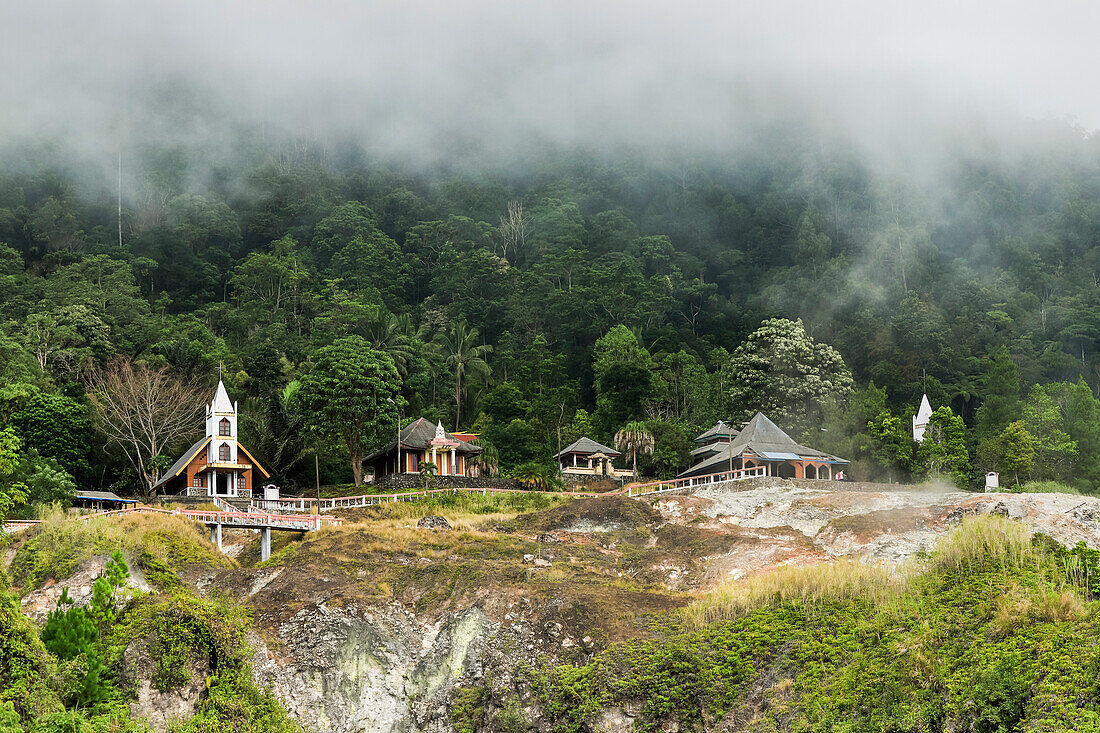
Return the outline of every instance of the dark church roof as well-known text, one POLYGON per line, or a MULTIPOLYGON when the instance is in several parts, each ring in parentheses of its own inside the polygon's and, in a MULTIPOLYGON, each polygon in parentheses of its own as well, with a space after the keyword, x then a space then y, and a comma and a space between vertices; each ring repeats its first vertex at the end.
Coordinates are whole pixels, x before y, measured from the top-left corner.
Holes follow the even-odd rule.
POLYGON ((849 463, 844 459, 798 444, 773 422, 759 411, 744 427, 731 444, 722 446, 718 454, 691 467, 679 476, 704 475, 719 472, 728 467, 731 458, 748 455, 767 460, 781 461, 786 460, 811 460, 832 463, 849 463))
POLYGON ((211 439, 208 435, 202 438, 189 448, 160 478, 153 487, 154 490, 178 475, 211 439))
MULTIPOLYGON (((438 425, 424 418, 419 418, 400 430, 400 440, 402 450, 431 450, 431 441, 435 439, 438 425)), ((482 452, 483 448, 464 441, 444 430, 443 433, 446 440, 454 442, 456 452, 467 454, 477 454, 482 452)), ((394 440, 364 458, 364 462, 368 462, 394 451, 398 442, 394 440)))
POLYGON ((590 455, 596 453, 603 453, 611 457, 621 456, 620 452, 601 444, 586 437, 582 437, 552 457, 556 459, 562 456, 572 454, 590 455))

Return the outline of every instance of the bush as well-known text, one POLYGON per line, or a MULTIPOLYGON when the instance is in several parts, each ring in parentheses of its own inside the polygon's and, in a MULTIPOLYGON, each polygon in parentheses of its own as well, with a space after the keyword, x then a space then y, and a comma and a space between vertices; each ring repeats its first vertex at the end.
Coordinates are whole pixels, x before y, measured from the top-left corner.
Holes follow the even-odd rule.
POLYGON ((1010 493, 1057 493, 1077 495, 1082 494, 1078 490, 1066 484, 1055 481, 1030 481, 1021 485, 1009 488, 1010 493))

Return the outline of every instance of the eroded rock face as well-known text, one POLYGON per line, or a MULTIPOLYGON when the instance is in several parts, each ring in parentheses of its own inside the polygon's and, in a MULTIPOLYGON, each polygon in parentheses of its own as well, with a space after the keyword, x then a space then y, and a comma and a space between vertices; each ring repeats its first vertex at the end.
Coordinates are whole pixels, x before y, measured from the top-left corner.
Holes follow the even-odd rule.
MULTIPOLYGON (((85 606, 90 602, 93 591, 93 585, 97 578, 103 574, 110 555, 102 554, 89 558, 80 564, 72 575, 61 581, 50 580, 41 588, 27 593, 21 600, 22 613, 39 623, 44 622, 49 613, 55 609, 58 600, 67 587, 69 596, 77 607, 85 606)), ((130 574, 126 582, 129 592, 144 592, 150 589, 139 567, 127 557, 130 574)))
POLYGON ((206 694, 206 681, 211 672, 208 658, 199 659, 192 656, 188 664, 188 682, 182 685, 166 691, 159 690, 154 683, 154 663, 142 642, 134 642, 125 652, 123 662, 123 677, 136 688, 137 699, 130 704, 131 716, 135 718, 147 718, 152 728, 158 731, 165 731, 171 723, 186 721, 194 715, 197 707, 206 694))
MULTIPOLYGON (((811 562, 841 556, 853 556, 890 564, 901 563, 918 553, 930 551, 938 540, 968 516, 996 514, 1020 520, 1070 547, 1081 540, 1093 547, 1100 547, 1100 499, 1066 494, 981 494, 953 491, 928 491, 906 490, 883 492, 813 489, 776 479, 773 485, 738 492, 725 488, 703 489, 692 496, 663 498, 657 506, 670 521, 683 522, 691 518, 703 518, 703 526, 766 529, 787 528, 809 539, 818 552, 792 551, 788 557, 769 556, 777 564, 811 562)), ((734 562, 728 570, 736 577, 768 567, 734 562)))
POLYGON ((288 709, 307 729, 337 733, 405 731, 450 731, 448 708, 454 682, 461 678, 481 678, 481 652, 491 628, 484 613, 476 606, 443 618, 434 624, 422 624, 401 607, 330 608, 322 604, 302 610, 279 628, 278 635, 285 651, 278 659, 256 638, 258 650, 254 664, 255 675, 260 684, 270 685, 288 709))

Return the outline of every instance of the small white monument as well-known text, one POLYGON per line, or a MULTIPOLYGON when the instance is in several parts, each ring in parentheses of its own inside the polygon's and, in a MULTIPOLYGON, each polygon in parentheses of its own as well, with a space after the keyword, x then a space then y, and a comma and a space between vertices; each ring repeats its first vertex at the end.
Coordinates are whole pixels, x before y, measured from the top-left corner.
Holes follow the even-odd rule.
POLYGON ((986 493, 997 492, 999 489, 999 473, 990 471, 986 474, 985 489, 986 493))
POLYGON ((264 500, 278 500, 280 497, 280 490, 278 486, 272 483, 270 483, 263 486, 264 496, 264 500))
POLYGON ((923 394, 921 402, 917 413, 913 418, 913 440, 920 443, 924 438, 928 423, 933 413, 927 395, 923 394))

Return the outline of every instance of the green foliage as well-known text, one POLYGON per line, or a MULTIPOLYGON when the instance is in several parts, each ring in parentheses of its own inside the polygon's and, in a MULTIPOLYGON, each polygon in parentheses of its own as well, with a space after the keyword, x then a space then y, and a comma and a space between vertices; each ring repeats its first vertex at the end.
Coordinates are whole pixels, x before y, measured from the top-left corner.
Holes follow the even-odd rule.
POLYGON ((484 686, 474 686, 472 687, 459 687, 455 689, 451 712, 451 722, 455 733, 476 733, 484 727, 490 695, 489 689, 484 686))
POLYGON ((0 517, 5 517, 16 505, 24 503, 27 497, 27 486, 19 474, 21 465, 19 453, 22 447, 22 441, 11 428, 0 429, 0 517))
POLYGON ((934 475, 938 473, 949 475, 957 486, 962 489, 968 488, 971 481, 971 465, 967 446, 965 425, 961 417, 954 414, 948 406, 936 408, 929 421, 924 438, 918 445, 916 453, 916 461, 923 472, 934 475))
POLYGON ((317 440, 340 441, 350 458, 355 484, 361 484, 362 461, 365 451, 384 442, 395 424, 401 401, 398 389, 398 374, 392 358, 371 348, 362 337, 350 335, 316 351, 314 366, 301 380, 298 396, 308 414, 317 440))
POLYGON ((29 400, 21 410, 11 416, 12 425, 23 439, 25 447, 36 450, 39 455, 56 460, 63 470, 74 476, 85 477, 89 471, 88 457, 92 439, 91 422, 87 406, 63 395, 40 393, 29 400))
POLYGON ((1062 412, 1051 396, 1048 390, 1036 385, 1029 393, 1023 409, 1023 424, 1032 439, 1035 469, 1040 477, 1062 479, 1066 477, 1071 461, 1078 453, 1077 444, 1065 430, 1065 421, 1062 412))
POLYGON ((594 359, 593 370, 596 390, 597 422, 608 435, 625 423, 645 419, 645 404, 661 391, 661 381, 652 368, 652 360, 648 351, 640 344, 636 335, 624 325, 617 325, 597 341, 594 347, 594 359))
POLYGON ((827 344, 815 342, 808 334, 802 320, 768 319, 735 350, 726 366, 730 374, 729 395, 736 410, 746 417, 760 410, 769 416, 803 428, 821 421, 825 404, 829 401, 846 399, 855 385, 850 371, 837 351, 827 344))
POLYGON ((98 643, 101 634, 116 621, 117 615, 115 594, 124 585, 129 575, 128 568, 120 553, 115 551, 107 563, 103 574, 94 582, 92 597, 86 607, 77 607, 68 594, 68 588, 64 589, 55 609, 50 612, 41 632, 41 637, 46 649, 63 662, 68 662, 66 674, 70 681, 64 697, 69 704, 81 707, 93 706, 110 698, 113 693, 111 685, 104 679, 105 669, 98 643))
POLYGON ((1015 421, 1008 424, 998 438, 995 444, 995 456, 994 461, 1000 473, 1006 477, 1011 476, 1015 483, 1019 485, 1021 476, 1029 477, 1034 469, 1035 457, 1034 440, 1024 425, 1023 421, 1015 421))
POLYGON ((900 418, 894 416, 885 409, 867 423, 869 452, 877 463, 886 470, 887 477, 892 480, 897 470, 903 473, 911 471, 918 446, 913 439, 908 424, 900 418))
POLYGON ((543 491, 556 489, 562 484, 558 466, 534 461, 530 461, 517 465, 505 473, 509 477, 515 479, 529 489, 543 491))
POLYGON ((1085 608, 1065 581, 1097 583, 1097 551, 1067 550, 1045 540, 1029 541, 1026 529, 1007 520, 974 520, 945 551, 946 555, 877 600, 866 594, 809 597, 772 593, 733 618, 691 630, 672 622, 655 626, 653 638, 614 644, 583 665, 542 666, 530 677, 552 731, 588 731, 603 709, 626 705, 637 710, 637 730, 705 729, 752 720, 754 730, 852 731, 913 730, 1090 730, 1100 723, 1100 702, 1093 677, 1100 654, 1089 641, 1096 628, 1096 607, 1085 608), (1062 569, 1079 558, 1088 571, 1062 569))

